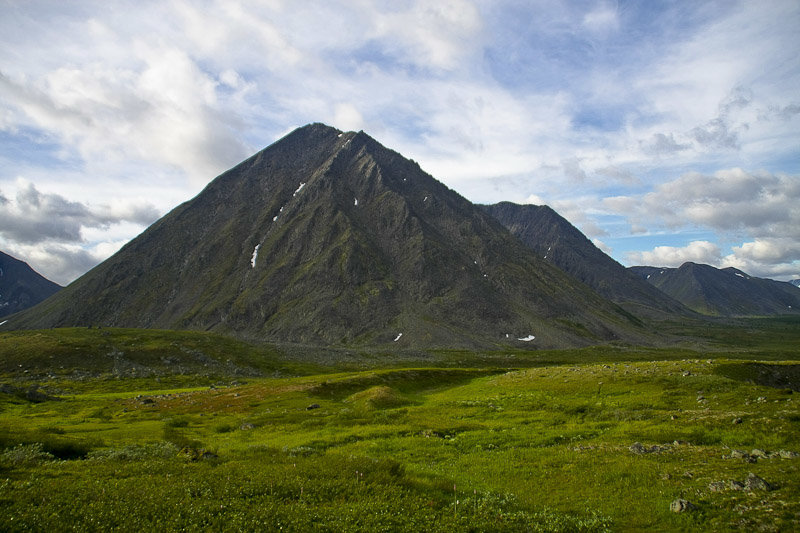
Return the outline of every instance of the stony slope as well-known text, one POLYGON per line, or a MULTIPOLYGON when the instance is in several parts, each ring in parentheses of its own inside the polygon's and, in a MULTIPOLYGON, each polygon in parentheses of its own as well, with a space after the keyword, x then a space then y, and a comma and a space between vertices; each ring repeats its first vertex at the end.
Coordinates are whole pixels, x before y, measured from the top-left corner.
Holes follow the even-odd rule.
POLYGON ((663 268, 647 266, 631 266, 630 270, 688 307, 702 314, 724 316, 755 316, 800 313, 800 289, 787 282, 780 282, 768 279, 753 277, 735 268, 718 269, 708 265, 687 262, 678 268, 663 268))
POLYGON ((417 164, 386 148, 362 132, 342 132, 318 123, 299 129, 216 178, 198 196, 173 210, 110 258, 51 299, 10 321, 10 327, 38 328, 54 326, 89 325, 211 330, 271 341, 317 344, 366 344, 399 347, 470 347, 509 344, 530 347, 574 346, 616 339, 640 341, 645 334, 636 319, 528 250, 496 220, 421 170, 417 164))
POLYGON ((545 260, 550 262, 589 286, 602 295, 635 314, 656 317, 668 316, 676 314, 685 315, 690 312, 683 305, 647 283, 596 247, 582 232, 548 206, 520 205, 509 202, 503 202, 482 207, 498 220, 513 234, 545 260))
POLYGON ((45 278, 36 272, 26 263, 0 251, 0 318, 12 314, 37 304, 61 289, 59 285, 45 278))

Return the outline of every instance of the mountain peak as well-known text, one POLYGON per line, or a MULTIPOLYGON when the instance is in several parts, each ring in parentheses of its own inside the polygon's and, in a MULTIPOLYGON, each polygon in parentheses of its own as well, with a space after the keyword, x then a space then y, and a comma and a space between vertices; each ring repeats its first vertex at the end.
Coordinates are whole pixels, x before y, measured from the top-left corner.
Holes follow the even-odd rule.
POLYGON ((523 246, 494 219, 423 171, 416 163, 381 145, 364 132, 344 132, 319 123, 299 128, 213 180, 198 196, 174 209, 120 251, 40 307, 15 319, 14 328, 96 324, 118 326, 213 330, 255 339, 308 344, 387 344, 404 347, 480 347, 524 344, 527 348, 583 345, 617 338, 640 339, 643 333, 628 315, 523 246))
POLYGON ((545 260, 560 268, 627 310, 636 314, 661 316, 672 313, 687 313, 685 308, 630 272, 594 245, 586 236, 549 206, 520 205, 509 202, 501 202, 490 206, 484 206, 485 210, 497 219, 513 234, 545 260))
POLYGON ((678 300, 691 309, 703 314, 729 316, 756 316, 797 313, 800 308, 800 296, 791 284, 751 276, 740 270, 732 267, 718 269, 710 265, 688 262, 677 268, 631 267, 631 269, 659 289, 678 300))

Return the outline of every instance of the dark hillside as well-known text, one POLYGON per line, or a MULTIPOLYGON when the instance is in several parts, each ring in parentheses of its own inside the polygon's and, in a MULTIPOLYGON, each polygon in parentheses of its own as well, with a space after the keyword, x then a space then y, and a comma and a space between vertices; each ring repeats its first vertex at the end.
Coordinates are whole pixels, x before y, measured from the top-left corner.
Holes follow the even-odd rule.
POLYGON ((37 304, 61 289, 61 287, 45 278, 32 269, 28 264, 0 251, 0 317, 12 314, 37 304))
POLYGON ((532 347, 576 346, 618 339, 639 340, 647 337, 634 318, 526 248, 492 217, 421 170, 417 164, 388 149, 362 132, 345 132, 314 123, 292 133, 213 180, 200 195, 173 210, 106 261, 37 308, 13 318, 7 326, 21 328, 88 325, 207 330, 272 341, 313 344, 388 344, 398 347, 467 347, 508 345, 532 347))
POLYGON ((789 283, 754 277, 734 268, 718 269, 708 265, 687 262, 678 268, 664 268, 644 266, 631 267, 630 270, 667 294, 680 301, 688 307, 700 313, 719 316, 758 316, 800 313, 800 290, 789 283))
POLYGON ((526 245, 536 252, 539 257, 550 262, 632 313, 654 317, 661 317, 676 314, 686 315, 690 312, 682 305, 633 274, 598 248, 579 230, 548 206, 520 205, 508 202, 502 202, 494 205, 483 206, 485 210, 497 219, 526 245))

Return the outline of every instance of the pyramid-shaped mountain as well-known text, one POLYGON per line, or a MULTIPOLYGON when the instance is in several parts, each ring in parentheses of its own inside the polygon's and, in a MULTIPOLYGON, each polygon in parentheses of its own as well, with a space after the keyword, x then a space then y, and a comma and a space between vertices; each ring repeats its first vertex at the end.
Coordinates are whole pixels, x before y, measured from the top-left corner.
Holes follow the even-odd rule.
POLYGON ((672 297, 699 313, 717 316, 755 316, 793 314, 800 313, 800 290, 789 283, 750 276, 740 270, 731 267, 718 269, 709 265, 686 262, 678 268, 643 266, 630 267, 630 270, 672 297))
POLYGON ((519 205, 508 201, 483 207, 540 257, 552 263, 589 286, 602 295, 636 315, 652 317, 668 317, 677 314, 685 315, 691 313, 683 305, 654 287, 600 250, 579 230, 550 207, 545 205, 519 205))
POLYGON ((44 300, 61 289, 59 285, 47 279, 35 271, 25 262, 4 253, 0 251, 0 317, 6 316, 28 308, 44 300))
POLYGON ((13 318, 8 325, 17 328, 88 325, 210 330, 256 339, 304 344, 385 345, 400 347, 469 347, 507 345, 546 347, 585 345, 615 339, 640 340, 644 334, 635 318, 530 251, 493 218, 421 170, 417 164, 384 147, 363 132, 342 132, 319 123, 298 129, 215 179, 196 197, 174 209, 113 256, 40 305, 13 318))

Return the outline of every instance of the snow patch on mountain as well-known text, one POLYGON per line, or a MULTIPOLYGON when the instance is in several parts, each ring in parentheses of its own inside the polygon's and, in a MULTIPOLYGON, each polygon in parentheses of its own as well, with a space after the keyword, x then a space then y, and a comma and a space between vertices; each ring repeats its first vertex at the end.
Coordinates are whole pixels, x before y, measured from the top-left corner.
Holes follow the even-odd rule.
POLYGON ((257 244, 254 248, 251 259, 251 268, 255 268, 259 250, 261 244, 257 244))

